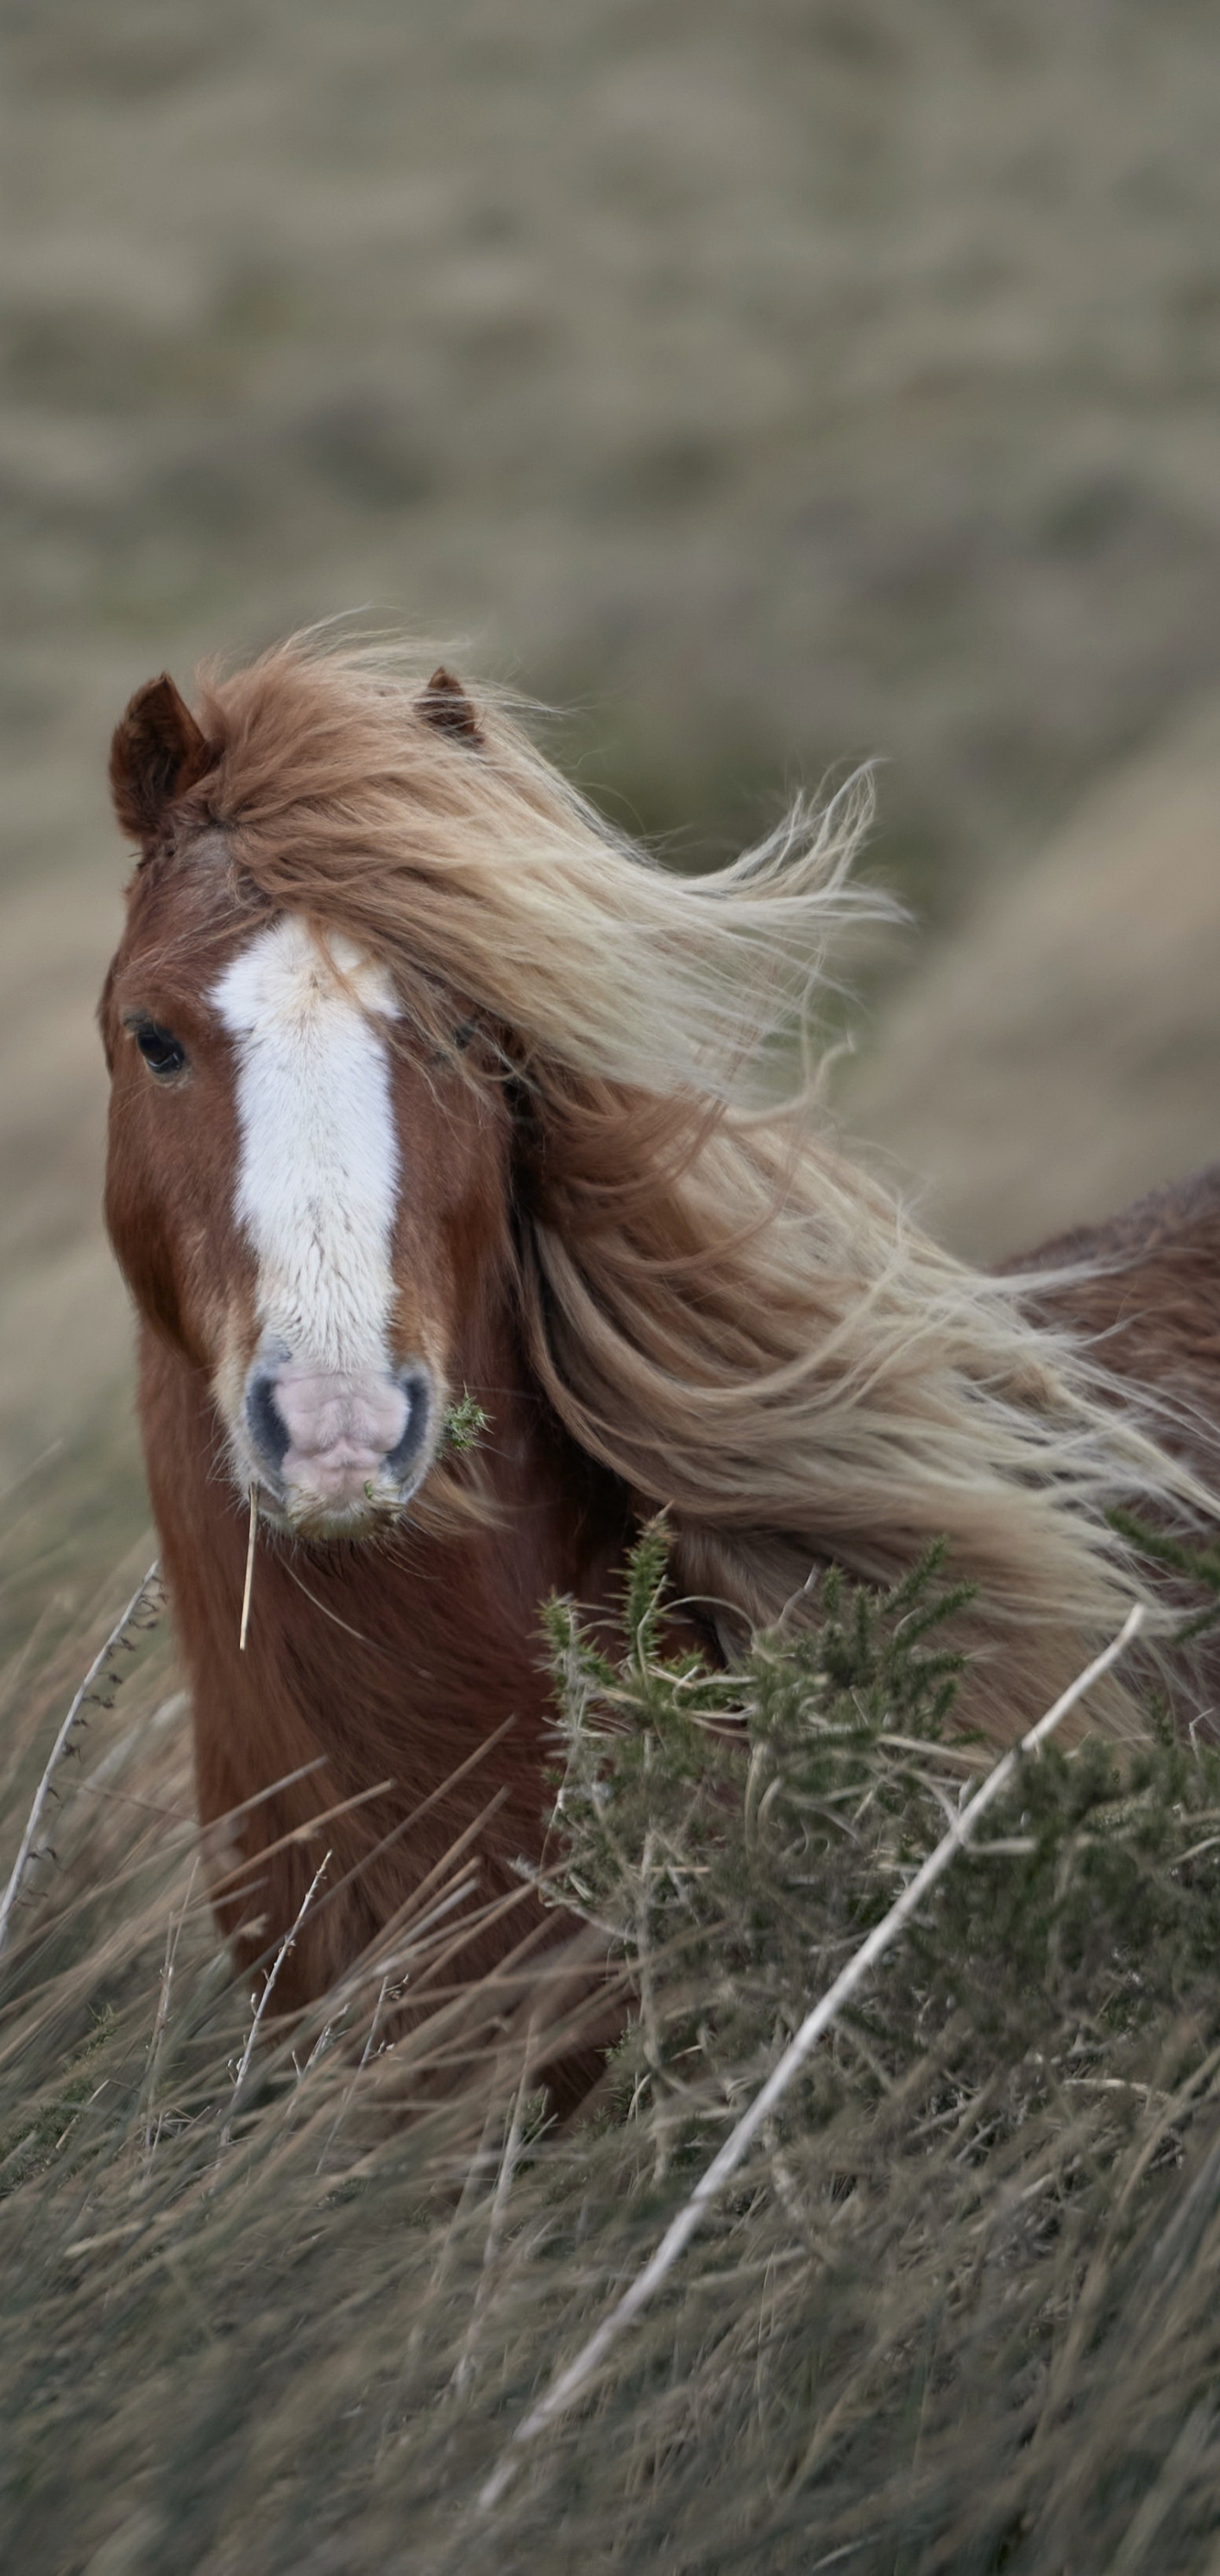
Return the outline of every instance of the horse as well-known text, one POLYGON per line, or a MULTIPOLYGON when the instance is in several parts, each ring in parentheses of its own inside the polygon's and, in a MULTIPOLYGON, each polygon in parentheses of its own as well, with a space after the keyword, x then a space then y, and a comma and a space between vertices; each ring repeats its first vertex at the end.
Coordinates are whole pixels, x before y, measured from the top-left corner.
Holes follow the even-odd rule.
MULTIPOLYGON (((476 1978, 549 1935, 537 1877, 554 1740, 539 1604, 559 1593, 610 1619, 637 1531, 660 1508, 671 1532, 674 1637, 723 1662, 760 1625, 804 1613, 828 1564, 872 1585, 893 1581, 943 1536, 951 1574, 975 1588, 959 1618, 962 1721, 1008 1743, 1104 1642, 1149 1581, 1115 1506, 1194 1529, 1210 1512, 1220 1274, 1218 1176, 1003 1274, 983 1274, 927 1240, 891 1190, 840 1150, 821 1102, 815 1019, 831 940, 879 902, 850 872, 868 801, 859 778, 821 807, 803 800, 761 845, 711 874, 678 876, 613 831, 541 753, 506 700, 378 648, 293 639, 231 674, 202 673, 193 711, 166 675, 136 693, 115 730, 109 771, 118 823, 140 852, 99 1011, 111 1082, 105 1216, 138 1318, 138 1397, 149 1486, 192 1697, 197 1792, 219 1926, 242 1962, 279 1950, 278 2006, 293 2012, 347 1971, 459 1850, 479 1869, 479 1905, 455 1933, 456 1974, 476 1978), (323 1833, 328 1880, 309 1905, 323 1833)), ((1138 1684, 1113 1677, 1091 1700, 1095 1722, 1129 1734, 1142 1724, 1138 1684)))

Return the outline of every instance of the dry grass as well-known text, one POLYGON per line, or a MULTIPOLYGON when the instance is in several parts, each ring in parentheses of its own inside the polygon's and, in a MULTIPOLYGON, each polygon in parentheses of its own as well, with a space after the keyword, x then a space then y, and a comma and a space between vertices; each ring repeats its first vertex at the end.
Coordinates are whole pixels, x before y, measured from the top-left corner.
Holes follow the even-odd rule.
MULTIPOLYGON (((0 2252, 7 2288, 0 2384, 5 2545, 12 2562, 65 2571, 354 2571, 767 2570, 1127 2570, 1208 2567, 1220 2438, 1214 2406, 1220 2266, 1220 2026, 1211 1965, 1220 1933, 1220 1763, 1185 1749, 1041 1759, 814 2061, 648 2312, 489 2510, 477 2498, 530 2404, 638 2270, 805 2008, 943 1830, 946 1806, 987 1756, 941 1735, 950 1675, 926 1581, 888 1607, 830 1598, 813 1650, 764 1647, 734 1689, 658 1652, 655 1560, 638 1568, 619 1667, 606 1667, 565 1616, 553 1633, 565 1704, 559 1820, 565 1885, 623 1957, 641 2002, 597 2113, 562 2133, 546 2128, 505 1989, 451 1990, 456 1884, 302 2024, 250 2037, 262 1990, 238 1991, 215 1952, 195 1859, 183 1726, 163 1633, 146 1642, 96 1740, 5 1969, 0 2012, 0 2252), (432 1984, 433 2009, 407 2034, 393 2020, 397 1990, 432 1984)), ((24 1702, 49 1723, 60 1666, 24 1702)))

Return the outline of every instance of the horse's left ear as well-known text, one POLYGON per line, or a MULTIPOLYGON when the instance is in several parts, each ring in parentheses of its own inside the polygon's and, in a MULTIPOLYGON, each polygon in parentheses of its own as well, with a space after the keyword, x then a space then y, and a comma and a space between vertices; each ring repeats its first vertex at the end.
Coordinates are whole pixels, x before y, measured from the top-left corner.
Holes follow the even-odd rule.
POLYGON ((416 712, 427 722, 439 730, 463 739, 474 748, 482 748, 485 739, 474 708, 459 681, 443 666, 439 666, 416 701, 416 712))
POLYGON ((122 830, 133 839, 146 842, 157 834, 168 808, 215 765, 219 753, 209 744, 171 678, 165 674, 135 692, 115 730, 110 751, 109 775, 114 808, 122 830))

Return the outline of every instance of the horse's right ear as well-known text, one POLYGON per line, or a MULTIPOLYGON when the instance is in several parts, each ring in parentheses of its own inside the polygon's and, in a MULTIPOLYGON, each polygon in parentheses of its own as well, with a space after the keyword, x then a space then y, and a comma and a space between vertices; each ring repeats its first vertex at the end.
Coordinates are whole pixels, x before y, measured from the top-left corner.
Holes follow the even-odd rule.
POLYGON ((147 842, 156 835, 171 804, 197 782, 217 761, 217 750, 209 744, 171 678, 165 674, 136 691, 114 731, 108 772, 115 811, 123 832, 136 841, 147 842))
POLYGON ((474 708, 461 683, 442 665, 436 669, 415 703, 416 713, 437 730, 464 741, 472 748, 483 749, 485 739, 474 708))

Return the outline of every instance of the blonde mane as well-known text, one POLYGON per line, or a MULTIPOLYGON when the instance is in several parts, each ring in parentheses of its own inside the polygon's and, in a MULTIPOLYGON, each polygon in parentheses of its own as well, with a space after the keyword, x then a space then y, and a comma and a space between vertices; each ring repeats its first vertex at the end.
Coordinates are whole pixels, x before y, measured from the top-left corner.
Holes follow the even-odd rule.
MULTIPOLYGON (((752 1624, 775 1620, 828 1559, 875 1580, 895 1577, 941 1534, 950 1540, 949 1572, 979 1587, 961 1629, 973 1656, 964 1704, 972 1721, 1007 1739, 1110 1635, 1142 1584, 1105 1512, 1115 1504, 1191 1518, 1208 1510, 1209 1496, 1116 1401, 1095 1364, 1022 1311, 1030 1281, 984 1276, 927 1241, 888 1192, 831 1148, 817 1106, 810 1019, 834 936, 880 903, 847 874, 869 806, 857 780, 820 812, 802 803, 770 839, 716 874, 681 878, 614 834, 542 757, 504 706, 480 694, 478 747, 425 721, 408 664, 365 648, 320 650, 307 638, 201 687, 200 721, 221 755, 187 803, 222 831, 235 866, 268 905, 300 908, 390 961, 420 1036, 446 1050, 466 1015, 489 1027, 520 1104, 527 1144, 518 1287, 527 1346, 539 1383, 577 1443, 624 1479, 641 1508, 671 1507, 679 1581, 752 1624)), ((1114 1685, 1103 1710, 1112 1727, 1136 1727, 1136 1706, 1114 1685)))

